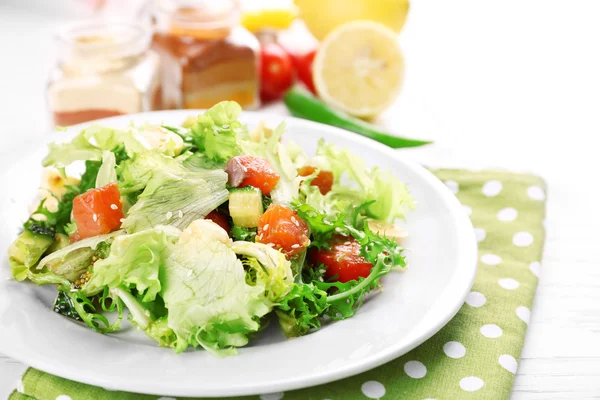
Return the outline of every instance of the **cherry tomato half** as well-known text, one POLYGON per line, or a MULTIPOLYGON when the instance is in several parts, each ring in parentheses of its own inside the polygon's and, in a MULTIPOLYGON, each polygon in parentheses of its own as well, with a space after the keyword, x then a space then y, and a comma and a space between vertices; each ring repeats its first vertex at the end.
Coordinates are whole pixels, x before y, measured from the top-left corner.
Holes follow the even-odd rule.
POLYGON ((231 229, 230 225, 226 216, 222 214, 215 210, 213 210, 204 218, 207 220, 211 220, 222 228, 229 234, 229 233, 231 229))
POLYGON ((367 278, 373 265, 360 255, 361 247, 359 243, 353 238, 349 237, 337 236, 330 245, 330 250, 312 250, 309 255, 312 263, 316 266, 322 264, 327 267, 325 274, 326 278, 330 279, 337 275, 337 281, 344 283, 353 280, 357 280, 361 277, 367 278))
POLYGON ((261 53, 261 99, 264 101, 271 101, 281 98, 286 91, 292 86, 294 79, 294 69, 291 56, 277 43, 267 43, 262 46, 261 53))

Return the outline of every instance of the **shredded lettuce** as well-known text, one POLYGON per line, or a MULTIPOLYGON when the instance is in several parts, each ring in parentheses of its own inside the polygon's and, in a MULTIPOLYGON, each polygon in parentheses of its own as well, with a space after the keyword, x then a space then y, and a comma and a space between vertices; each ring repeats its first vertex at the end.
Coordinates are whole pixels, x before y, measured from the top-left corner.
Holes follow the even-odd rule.
POLYGON ((95 187, 98 188, 103 187, 109 184, 117 181, 117 177, 115 169, 116 167, 116 161, 115 154, 110 151, 103 151, 102 162, 101 166, 98 170, 95 183, 95 187))

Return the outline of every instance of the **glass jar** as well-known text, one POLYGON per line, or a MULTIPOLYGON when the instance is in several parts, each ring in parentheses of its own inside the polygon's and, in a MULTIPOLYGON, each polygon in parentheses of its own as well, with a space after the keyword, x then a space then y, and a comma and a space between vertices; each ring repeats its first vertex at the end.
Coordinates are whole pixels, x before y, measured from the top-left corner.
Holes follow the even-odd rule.
POLYGON ((153 48, 159 53, 161 60, 162 98, 164 107, 168 109, 185 108, 209 108, 220 101, 231 100, 238 102, 245 110, 259 107, 259 41, 239 24, 241 10, 236 0, 157 0, 154 11, 155 29, 153 48))
POLYGON ((59 54, 57 67, 52 71, 47 88, 49 105, 55 125, 66 126, 99 118, 160 109, 159 60, 158 55, 150 50, 151 34, 149 28, 139 24, 111 21, 88 21, 67 26, 61 30, 57 38, 59 54))

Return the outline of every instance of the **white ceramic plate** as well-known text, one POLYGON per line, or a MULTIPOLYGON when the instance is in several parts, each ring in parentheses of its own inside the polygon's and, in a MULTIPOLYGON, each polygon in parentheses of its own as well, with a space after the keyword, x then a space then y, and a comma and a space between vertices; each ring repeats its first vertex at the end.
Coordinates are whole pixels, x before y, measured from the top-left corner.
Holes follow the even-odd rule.
MULTIPOLYGON (((367 163, 391 170, 408 185, 418 204, 416 210, 407 216, 406 228, 410 235, 406 243, 409 268, 405 273, 392 272, 383 279, 384 290, 370 298, 353 318, 327 325, 315 333, 287 341, 274 323, 265 333, 233 357, 217 358, 204 351, 191 351, 176 355, 172 350, 157 347, 135 330, 111 335, 102 335, 57 314, 50 309, 55 293, 53 287, 40 287, 11 280, 6 251, 29 212, 40 178, 40 162, 46 152, 45 147, 24 158, 0 179, 0 352, 49 373, 110 389, 174 396, 219 396, 261 394, 288 390, 320 384, 350 376, 378 366, 411 350, 440 330, 458 311, 471 287, 476 268, 476 244, 471 224, 455 197, 427 170, 407 160, 398 152, 372 141, 336 128, 287 117, 288 137, 296 141, 310 153, 314 152, 317 140, 322 138, 353 151, 366 159, 367 163)), ((192 111, 166 111, 105 119, 99 123, 111 126, 126 126, 130 121, 175 124, 181 123, 192 111)), ((252 126, 263 120, 275 126, 284 117, 247 112, 242 120, 252 126)), ((49 137, 49 141, 76 134, 81 127, 75 127, 68 132, 49 137)))

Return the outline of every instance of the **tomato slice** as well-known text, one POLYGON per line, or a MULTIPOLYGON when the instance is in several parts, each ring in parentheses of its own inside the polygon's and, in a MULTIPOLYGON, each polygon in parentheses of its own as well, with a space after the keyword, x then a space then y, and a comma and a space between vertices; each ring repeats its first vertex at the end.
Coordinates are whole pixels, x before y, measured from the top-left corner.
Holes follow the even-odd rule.
POLYGON ((228 233, 230 232, 231 228, 228 220, 226 216, 222 214, 215 210, 212 210, 204 219, 211 220, 222 228, 228 233))
POLYGON ((89 190, 82 194, 75 197, 73 201, 73 217, 77 227, 77 233, 72 235, 72 240, 78 240, 111 232, 121 226, 121 220, 124 216, 118 187, 116 183, 111 183, 103 187, 89 190))
POLYGON ((256 241, 261 243, 270 244, 283 252, 290 258, 304 250, 310 243, 308 226, 305 221, 298 216, 296 212, 288 207, 278 204, 271 204, 263 215, 259 219, 258 231, 256 241))
MULTIPOLYGON (((333 186, 334 178, 333 173, 329 171, 324 171, 320 170, 318 174, 312 181, 310 186, 315 186, 319 188, 320 192, 324 195, 331 191, 333 186)), ((303 166, 298 171, 299 176, 308 176, 312 174, 318 169, 312 166, 303 166)))
POLYGON ((344 283, 353 280, 357 280, 361 277, 365 278, 369 275, 373 265, 360 255, 361 245, 353 238, 349 237, 337 236, 330 245, 330 250, 312 250, 309 255, 311 261, 316 267, 323 263, 327 268, 325 274, 326 279, 333 279, 337 274, 337 281, 344 283))
POLYGON ((228 161, 226 168, 228 176, 228 182, 230 186, 239 187, 253 186, 261 190, 264 195, 268 195, 277 184, 280 178, 277 172, 272 168, 267 160, 263 158, 247 155, 243 155, 234 157, 228 161))

